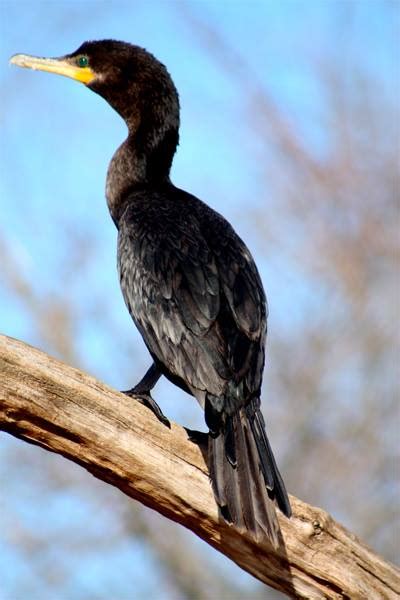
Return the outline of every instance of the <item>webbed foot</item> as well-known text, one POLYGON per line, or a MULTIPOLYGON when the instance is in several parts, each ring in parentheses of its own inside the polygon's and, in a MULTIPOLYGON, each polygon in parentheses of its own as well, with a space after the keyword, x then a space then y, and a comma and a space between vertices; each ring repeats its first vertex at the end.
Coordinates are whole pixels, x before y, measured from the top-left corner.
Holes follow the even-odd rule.
POLYGON ((185 429, 188 435, 189 440, 197 445, 207 447, 209 437, 207 433, 195 430, 191 430, 191 429, 185 427, 184 429, 185 429))
POLYGON ((151 410, 161 422, 169 428, 171 428, 170 422, 166 416, 163 413, 161 409, 155 400, 151 396, 150 392, 137 391, 137 386, 129 390, 121 392, 125 394, 136 399, 151 410))

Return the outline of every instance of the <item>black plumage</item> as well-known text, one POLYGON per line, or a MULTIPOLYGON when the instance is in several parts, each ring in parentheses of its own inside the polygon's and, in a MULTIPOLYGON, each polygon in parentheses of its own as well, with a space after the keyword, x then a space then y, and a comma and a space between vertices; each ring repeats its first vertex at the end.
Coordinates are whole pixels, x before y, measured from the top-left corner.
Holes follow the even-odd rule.
MULTIPOLYGON (((248 530, 259 540, 267 538, 276 546, 278 542, 278 527, 273 502, 289 517, 291 513, 288 497, 269 444, 260 407, 267 314, 266 300, 261 280, 249 250, 224 218, 195 197, 175 187, 170 180, 169 173, 179 136, 179 104, 177 91, 165 67, 144 49, 124 43, 107 40, 85 43, 75 52, 61 59, 62 63, 89 69, 86 85, 104 98, 125 119, 129 135, 112 158, 107 175, 106 196, 111 215, 118 229, 118 268, 122 292, 129 311, 153 359, 153 364, 143 379, 131 392, 138 394, 166 421, 150 394, 151 388, 162 374, 196 398, 204 409, 206 423, 209 429, 209 467, 215 497, 224 518, 243 530, 248 530)), ((82 81, 84 76, 67 74, 82 81)))

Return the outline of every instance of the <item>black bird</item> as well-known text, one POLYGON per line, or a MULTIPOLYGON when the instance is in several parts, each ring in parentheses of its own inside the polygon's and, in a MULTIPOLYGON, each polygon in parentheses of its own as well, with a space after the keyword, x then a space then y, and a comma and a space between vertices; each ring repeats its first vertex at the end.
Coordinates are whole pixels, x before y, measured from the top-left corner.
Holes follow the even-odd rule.
POLYGON ((249 530, 259 542, 268 539, 278 547, 278 526, 273 500, 288 518, 291 514, 289 500, 266 434, 260 403, 266 333, 267 307, 261 279, 249 250, 225 219, 197 198, 175 187, 170 181, 170 168, 179 138, 179 106, 178 93, 166 68, 146 50, 130 44, 111 40, 84 42, 75 52, 54 60, 21 55, 12 56, 11 64, 65 75, 81 82, 104 98, 124 119, 128 128, 128 137, 114 154, 107 173, 106 194, 109 211, 118 230, 118 269, 123 296, 129 311, 153 359, 153 364, 139 384, 127 393, 138 395, 164 422, 169 423, 151 396, 151 389, 162 375, 196 398, 204 409, 209 435, 209 468, 215 497, 223 517, 242 531, 249 530))

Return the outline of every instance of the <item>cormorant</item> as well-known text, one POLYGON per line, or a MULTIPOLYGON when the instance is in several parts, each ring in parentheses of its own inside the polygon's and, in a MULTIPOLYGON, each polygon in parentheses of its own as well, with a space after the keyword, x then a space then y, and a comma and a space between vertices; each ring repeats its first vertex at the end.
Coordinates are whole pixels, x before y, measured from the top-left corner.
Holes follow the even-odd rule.
POLYGON ((161 374, 196 398, 204 410, 209 433, 209 468, 215 497, 223 517, 242 531, 248 530, 259 542, 268 539, 277 548, 279 530, 273 500, 287 517, 291 515, 289 500, 266 434, 260 403, 267 315, 267 304, 260 276, 249 250, 225 219, 197 198, 173 185, 170 179, 170 170, 179 135, 179 103, 177 90, 165 66, 144 49, 124 42, 105 40, 83 43, 75 52, 54 60, 18 54, 11 58, 12 64, 64 75, 79 81, 104 98, 125 119, 129 135, 113 156, 107 173, 106 194, 109 211, 118 230, 118 270, 123 296, 129 311, 153 359, 153 364, 138 385, 127 393, 140 396, 162 421, 169 423, 149 393, 161 374))

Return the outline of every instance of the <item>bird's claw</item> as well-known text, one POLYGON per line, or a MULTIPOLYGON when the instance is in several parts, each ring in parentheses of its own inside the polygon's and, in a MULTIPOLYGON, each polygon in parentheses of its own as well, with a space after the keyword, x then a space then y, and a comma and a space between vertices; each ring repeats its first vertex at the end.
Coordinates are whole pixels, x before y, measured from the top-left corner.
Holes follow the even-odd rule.
POLYGON ((184 429, 185 429, 188 435, 188 439, 192 442, 200 446, 202 446, 206 447, 208 443, 208 437, 209 437, 207 433, 195 430, 191 430, 191 429, 185 427, 184 429))
POLYGON ((168 419, 163 413, 161 409, 155 400, 154 400, 149 392, 136 391, 136 387, 131 389, 132 390, 122 391, 122 393, 136 399, 152 411, 158 419, 161 422, 165 425, 170 429, 171 427, 170 421, 168 419))

